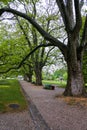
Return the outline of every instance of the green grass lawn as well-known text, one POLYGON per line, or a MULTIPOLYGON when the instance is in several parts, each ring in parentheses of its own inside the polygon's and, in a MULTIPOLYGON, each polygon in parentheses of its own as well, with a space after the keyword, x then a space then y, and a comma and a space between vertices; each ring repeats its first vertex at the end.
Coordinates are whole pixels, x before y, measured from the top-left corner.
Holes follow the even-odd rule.
MULTIPOLYGON (((66 87, 66 81, 62 81, 50 80, 44 80, 42 81, 43 85, 50 85, 48 84, 53 85, 55 85, 59 87, 64 88, 66 87)), ((86 92, 87 90, 87 83, 85 84, 86 88, 86 92)))
POLYGON ((27 104, 26 99, 25 99, 21 90, 19 82, 15 79, 10 79, 12 80, 8 79, 10 80, 0 80, 0 113, 3 112, 8 112, 21 111, 25 109, 27 109, 27 104), (11 104, 17 104, 20 106, 17 108, 12 108, 8 106, 11 104))
POLYGON ((43 81, 43 85, 48 84, 57 85, 59 87, 65 88, 66 84, 66 81, 60 81, 48 80, 43 80, 42 83, 43 81))

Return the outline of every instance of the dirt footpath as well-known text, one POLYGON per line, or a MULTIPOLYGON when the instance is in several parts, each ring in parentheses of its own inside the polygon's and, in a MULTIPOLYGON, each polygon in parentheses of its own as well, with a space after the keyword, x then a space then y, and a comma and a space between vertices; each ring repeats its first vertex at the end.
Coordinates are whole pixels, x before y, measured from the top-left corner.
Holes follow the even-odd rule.
POLYGON ((0 114, 0 130, 35 130, 35 127, 30 115, 28 111, 23 111, 25 112, 12 113, 8 113, 0 114))
MULTIPOLYGON (((72 105, 68 105, 64 100, 61 99, 63 98, 56 98, 55 95, 57 94, 61 94, 64 90, 65 89, 57 88, 54 90, 46 90, 39 86, 40 87, 37 87, 25 81, 20 81, 20 83, 22 87, 29 97, 33 102, 36 107, 43 118, 50 128, 52 130, 87 130, 87 107, 82 107, 78 105, 76 106, 72 105)), ((48 130, 47 128, 46 130, 48 130)))
POLYGON ((29 109, 25 111, 16 113, 8 113, 0 114, 0 130, 87 130, 87 106, 85 107, 79 105, 70 105, 65 102, 62 98, 57 98, 56 95, 59 95, 63 93, 64 89, 58 88, 57 88, 54 90, 46 90, 42 88, 42 86, 37 87, 25 81, 20 81, 20 83, 26 98, 29 104, 29 109))

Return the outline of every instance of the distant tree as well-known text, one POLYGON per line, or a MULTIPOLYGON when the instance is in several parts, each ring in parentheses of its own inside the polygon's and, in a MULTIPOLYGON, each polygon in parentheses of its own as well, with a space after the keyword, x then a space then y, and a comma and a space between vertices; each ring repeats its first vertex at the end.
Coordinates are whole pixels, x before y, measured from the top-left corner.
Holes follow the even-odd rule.
MULTIPOLYGON (((51 8, 51 14, 46 11, 46 15, 45 13, 44 16, 42 14, 38 13, 36 6, 36 5, 38 1, 34 1, 31 3, 30 1, 26 3, 26 0, 25 2, 19 1, 23 3, 21 4, 24 4, 24 8, 27 15, 30 14, 34 20, 37 19, 39 23, 41 23, 45 30, 49 31, 50 33, 54 28, 51 27, 53 23, 58 16, 57 15, 58 12, 55 13, 55 20, 54 18, 54 14, 52 14, 53 12, 51 8), (31 7, 31 11, 28 7, 27 9, 27 5, 28 3, 31 7), (44 21, 44 19, 46 16, 46 21, 44 21)), ((42 69, 45 65, 46 63, 50 52, 53 48, 54 47, 49 47, 47 52, 43 46, 43 48, 39 48, 35 53, 31 55, 31 60, 29 57, 30 62, 28 62, 27 61, 27 65, 29 65, 30 69, 28 70, 32 70, 30 66, 31 66, 30 63, 31 61, 32 63, 33 71, 34 71, 36 79, 36 85, 42 85, 42 69)), ((41 36, 34 27, 30 25, 30 24, 26 22, 22 19, 16 16, 15 15, 17 22, 18 20, 18 25, 19 25, 21 30, 25 37, 26 43, 27 41, 28 46, 30 49, 31 50, 35 47, 42 43, 46 44, 47 41, 42 37, 41 36)), ((28 75, 30 75, 28 71, 25 76, 27 79, 27 76, 31 77, 28 75)), ((48 6, 47 11, 49 8, 48 6)), ((55 29, 56 31, 56 28, 55 29)))

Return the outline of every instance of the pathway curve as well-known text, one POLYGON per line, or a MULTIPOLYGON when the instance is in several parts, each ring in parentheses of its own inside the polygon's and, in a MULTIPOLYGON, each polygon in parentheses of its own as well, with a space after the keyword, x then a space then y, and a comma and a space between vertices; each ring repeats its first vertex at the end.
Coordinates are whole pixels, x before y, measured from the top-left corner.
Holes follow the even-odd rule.
MULTIPOLYGON (((28 100, 31 100, 32 104, 33 102, 32 106, 34 105, 35 108, 36 106, 37 111, 34 113, 32 114, 39 113, 40 117, 42 117, 45 124, 46 128, 40 130, 70 130, 87 130, 87 108, 83 108, 79 106, 71 106, 66 104, 63 100, 59 98, 55 98, 56 93, 57 94, 61 94, 64 90, 65 89, 57 88, 54 90, 46 90, 41 87, 42 86, 37 87, 25 81, 20 81, 20 83, 23 89, 26 94, 28 100), (48 126, 48 129, 47 128, 48 126)), ((32 112, 32 108, 31 106, 31 114, 32 112)), ((37 125, 37 122, 36 123, 37 125)))

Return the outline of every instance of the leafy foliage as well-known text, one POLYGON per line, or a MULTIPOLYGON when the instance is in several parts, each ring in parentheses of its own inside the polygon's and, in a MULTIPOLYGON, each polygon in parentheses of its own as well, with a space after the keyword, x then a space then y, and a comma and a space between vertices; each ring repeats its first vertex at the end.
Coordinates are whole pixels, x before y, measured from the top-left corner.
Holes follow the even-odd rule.
POLYGON ((83 70, 85 85, 87 82, 87 48, 84 52, 83 61, 83 70))
POLYGON ((0 0, 0 2, 4 3, 6 5, 10 2, 15 1, 13 0, 0 0))
POLYGON ((0 55, 0 65, 2 72, 7 70, 8 69, 19 65, 20 62, 27 53, 28 53, 29 49, 27 46, 24 35, 21 34, 20 36, 20 31, 19 33, 17 28, 17 30, 13 30, 11 33, 11 29, 10 27, 7 31, 7 27, 9 27, 9 26, 8 24, 5 28, 5 24, 3 22, 3 26, 0 27, 1 30, 0 35, 1 39, 0 44, 0 50, 1 48, 0 55))

